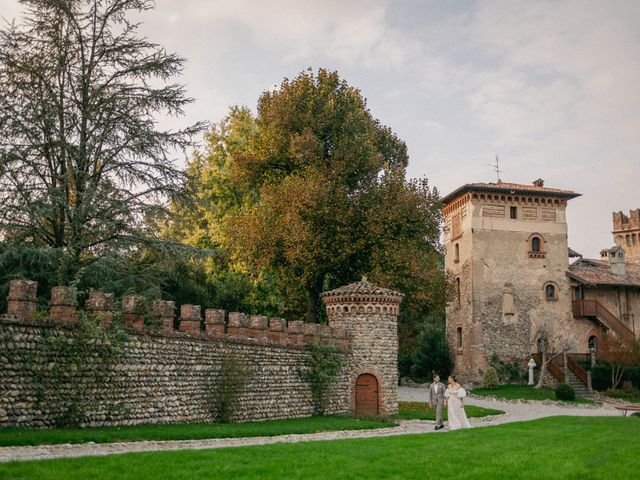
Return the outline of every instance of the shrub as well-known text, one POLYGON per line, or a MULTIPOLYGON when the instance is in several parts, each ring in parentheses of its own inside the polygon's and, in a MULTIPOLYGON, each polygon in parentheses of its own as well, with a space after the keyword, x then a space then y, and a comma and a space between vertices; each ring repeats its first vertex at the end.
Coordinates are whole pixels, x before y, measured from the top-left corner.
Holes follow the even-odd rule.
POLYGON ((600 391, 606 390, 611 387, 611 371, 610 367, 606 364, 598 363, 591 368, 592 382, 592 386, 595 390, 600 391))
POLYGON ((640 400, 640 389, 636 388, 632 386, 632 387, 620 389, 612 390, 614 389, 607 389, 604 393, 608 396, 615 398, 633 400, 640 400))
POLYGON ((299 374, 302 380, 309 385, 314 406, 314 413, 318 415, 323 415, 326 411, 329 404, 330 396, 334 386, 338 379, 339 372, 342 366, 342 359, 335 345, 322 344, 319 340, 316 340, 309 345, 310 359, 307 368, 299 370, 299 374))
POLYGON ((434 373, 438 373, 441 378, 445 378, 450 374, 453 369, 453 362, 450 350, 446 338, 445 330, 443 325, 425 322, 419 335, 417 344, 410 355, 413 363, 411 366, 411 376, 415 379, 426 380, 430 381, 434 373))
POLYGON ((497 372, 495 368, 490 366, 484 370, 482 378, 482 387, 488 389, 495 389, 499 384, 499 380, 497 372))
POLYGON ((491 358, 489 363, 496 371, 500 382, 503 383, 520 382, 525 376, 526 372, 521 368, 521 364, 516 360, 508 361, 503 360, 494 354, 491 358))
POLYGON ((571 401, 575 400, 576 394, 575 396, 575 391, 570 385, 566 384, 560 384, 555 388, 555 393, 556 399, 566 401, 571 401))
POLYGON ((232 422, 236 411, 238 397, 242 393, 253 376, 253 369, 245 363, 236 355, 231 354, 222 360, 219 374, 217 390, 214 405, 218 422, 228 423, 232 422))

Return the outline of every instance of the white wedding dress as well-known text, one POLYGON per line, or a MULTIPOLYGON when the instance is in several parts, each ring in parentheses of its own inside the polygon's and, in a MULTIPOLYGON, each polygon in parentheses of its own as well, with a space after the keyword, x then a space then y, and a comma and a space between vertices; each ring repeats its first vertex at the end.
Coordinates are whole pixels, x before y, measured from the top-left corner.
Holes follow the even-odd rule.
POLYGON ((461 400, 466 396, 466 391, 460 386, 457 390, 452 390, 448 388, 445 392, 445 397, 447 400, 447 405, 449 429, 454 430, 462 428, 472 428, 468 420, 461 400))

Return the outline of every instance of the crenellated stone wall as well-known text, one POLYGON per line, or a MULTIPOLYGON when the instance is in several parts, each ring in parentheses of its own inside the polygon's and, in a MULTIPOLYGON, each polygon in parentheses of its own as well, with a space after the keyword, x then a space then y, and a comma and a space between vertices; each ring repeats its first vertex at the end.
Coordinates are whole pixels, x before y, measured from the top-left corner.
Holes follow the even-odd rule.
MULTIPOLYGON (((122 309, 116 310, 113 294, 89 292, 83 313, 79 312, 76 291, 69 287, 53 287, 51 294, 50 312, 44 317, 35 311, 36 283, 23 280, 11 281, 8 315, 0 315, 0 427, 52 427, 71 405, 52 401, 46 389, 55 388, 56 398, 72 398, 78 384, 83 384, 83 425, 94 426, 148 423, 202 422, 215 420, 215 401, 223 360, 232 356, 240 360, 252 370, 248 386, 237 401, 235 418, 239 421, 310 416, 313 412, 313 405, 308 385, 300 378, 300 370, 310 363, 308 344, 316 340, 338 346, 344 364, 327 413, 347 414, 355 411, 355 371, 383 372, 384 388, 393 393, 397 380, 397 309, 401 295, 390 303, 372 304, 370 311, 343 312, 330 315, 330 325, 319 325, 214 309, 203 310, 199 305, 181 305, 177 319, 175 302, 156 300, 148 313, 143 297, 127 296, 122 298, 122 309), (45 384, 43 373, 53 365, 46 348, 53 340, 72 343, 84 314, 93 316, 108 330, 116 320, 127 335, 116 358, 98 378, 89 377, 81 369, 67 372, 53 386, 45 384), (355 337, 358 348, 355 356, 350 343, 355 337), (361 342, 367 331, 369 340, 365 345, 361 342), (372 349, 368 357, 365 353, 366 348, 372 349)), ((389 413, 397 410, 397 395, 390 395, 380 413, 389 413)))

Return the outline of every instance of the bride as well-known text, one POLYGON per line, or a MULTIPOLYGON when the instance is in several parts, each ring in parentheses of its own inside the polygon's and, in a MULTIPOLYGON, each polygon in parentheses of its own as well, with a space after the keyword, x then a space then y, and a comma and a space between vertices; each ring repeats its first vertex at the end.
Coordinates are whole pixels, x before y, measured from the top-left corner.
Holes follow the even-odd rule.
POLYGON ((451 375, 447 379, 448 386, 445 392, 445 397, 447 400, 447 405, 449 428, 451 430, 462 428, 471 428, 471 426, 464 411, 463 400, 466 395, 466 391, 458 384, 455 376, 451 375))

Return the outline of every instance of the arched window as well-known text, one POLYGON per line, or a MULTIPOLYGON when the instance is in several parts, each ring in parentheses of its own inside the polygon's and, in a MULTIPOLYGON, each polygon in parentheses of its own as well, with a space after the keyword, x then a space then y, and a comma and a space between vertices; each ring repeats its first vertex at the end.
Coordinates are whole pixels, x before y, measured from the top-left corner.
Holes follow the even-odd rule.
POLYGON ((460 258, 460 252, 459 245, 457 242, 454 247, 454 262, 459 262, 460 258))
POLYGON ((588 347, 591 352, 591 350, 595 350, 597 351, 598 344, 598 340, 596 336, 594 335, 593 335, 588 338, 588 347))
POLYGON ((543 337, 541 337, 537 339, 536 344, 536 348, 538 353, 542 353, 544 348, 544 342, 542 338, 543 337))
POLYGON ((531 251, 534 252, 540 252, 541 250, 541 241, 539 237, 533 237, 531 240, 531 251))
POLYGON ((462 349, 463 348, 463 344, 462 327, 458 327, 457 330, 457 347, 458 349, 462 349))
POLYGON ((544 292, 545 290, 545 298, 548 300, 553 300, 557 299, 556 294, 556 286, 550 283, 545 286, 544 292))

